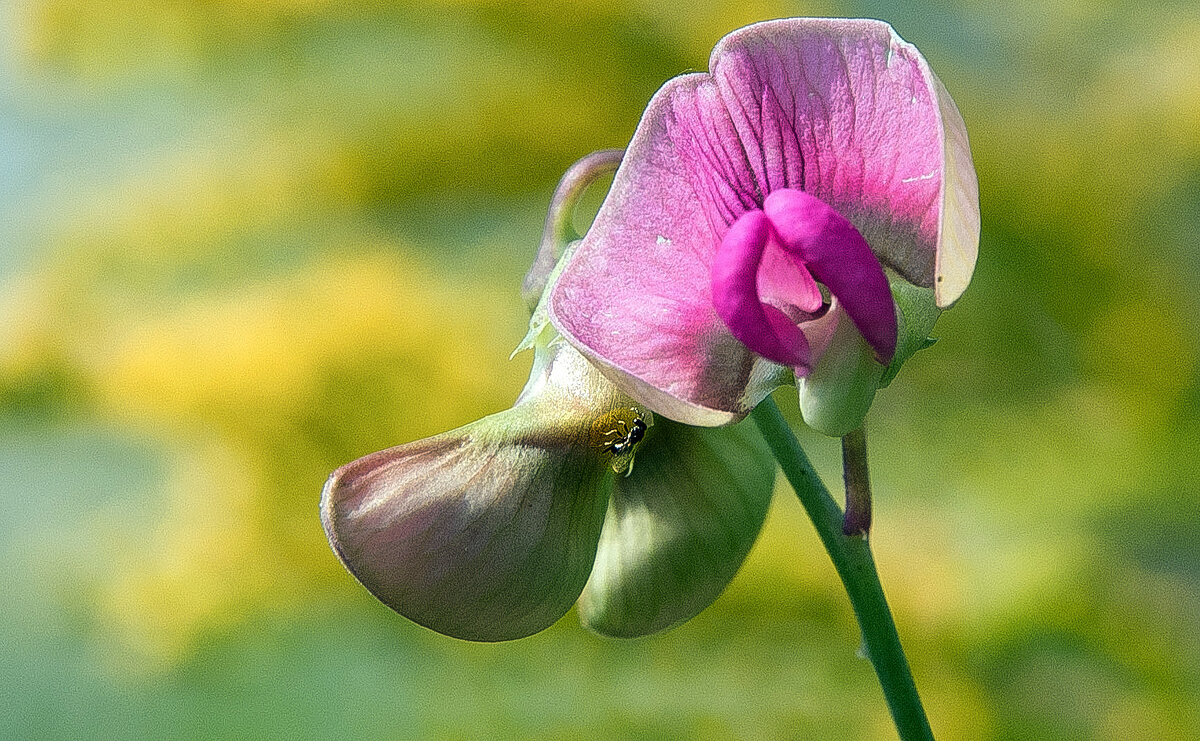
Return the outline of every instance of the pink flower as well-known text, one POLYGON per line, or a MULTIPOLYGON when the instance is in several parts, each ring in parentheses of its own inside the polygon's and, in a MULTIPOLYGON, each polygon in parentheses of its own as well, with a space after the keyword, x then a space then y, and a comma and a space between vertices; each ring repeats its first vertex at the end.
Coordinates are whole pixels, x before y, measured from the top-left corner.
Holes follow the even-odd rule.
POLYGON ((624 392, 666 417, 693 425, 721 425, 740 419, 774 388, 798 377, 805 420, 828 434, 843 434, 859 425, 875 392, 924 341, 939 309, 952 305, 968 284, 977 254, 979 222, 977 184, 961 115, 923 57, 883 22, 866 20, 788 19, 751 25, 726 36, 712 52, 709 73, 683 75, 668 82, 651 100, 599 215, 550 294, 549 313, 554 326, 624 392))

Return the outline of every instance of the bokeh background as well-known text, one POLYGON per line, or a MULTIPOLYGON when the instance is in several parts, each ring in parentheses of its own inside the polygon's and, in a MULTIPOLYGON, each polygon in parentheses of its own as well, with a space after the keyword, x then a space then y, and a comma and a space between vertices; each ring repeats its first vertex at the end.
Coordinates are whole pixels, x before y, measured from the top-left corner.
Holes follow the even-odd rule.
MULTIPOLYGON (((514 0, 387 2, 318 0, 28 0, 0 5, 0 738, 390 738, 887 739, 894 735, 841 588, 792 494, 781 484, 765 533, 729 591, 702 616, 666 634, 627 643, 585 633, 571 614, 544 634, 505 645, 474 645, 435 635, 389 612, 345 574, 325 543, 316 511, 320 487, 331 469, 364 453, 447 429, 509 405, 524 381, 530 358, 507 359, 527 318, 517 292, 558 174, 587 151, 625 144, 654 89, 673 74, 705 68, 709 49, 723 33, 755 20, 792 15, 879 16, 925 52, 967 120, 982 186, 983 238, 974 285, 937 327, 938 345, 913 360, 871 412, 877 559, 934 726, 941 739, 1200 739, 1200 386, 1196 370, 1200 335, 1200 11, 1193 2, 1100 1, 714 2, 582 1, 559 6, 514 0)), ((836 442, 804 435, 810 453, 837 484, 836 442)))

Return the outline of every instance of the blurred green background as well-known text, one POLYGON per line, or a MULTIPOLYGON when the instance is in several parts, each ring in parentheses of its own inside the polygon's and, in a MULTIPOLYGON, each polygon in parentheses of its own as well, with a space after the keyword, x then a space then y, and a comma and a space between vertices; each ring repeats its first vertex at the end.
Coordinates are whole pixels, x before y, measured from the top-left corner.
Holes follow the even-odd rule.
MULTIPOLYGON (((685 13, 666 2, 607 0, 555 6, 512 0, 377 3, 318 0, 31 0, 0 5, 0 518, 0 737, 886 739, 894 736, 842 590, 793 496, 781 485, 765 533, 730 590, 699 618, 663 635, 628 643, 597 638, 568 617, 541 635, 505 645, 472 645, 422 630, 379 605, 344 572, 325 543, 315 505, 328 472, 361 454, 443 430, 508 406, 525 380, 530 358, 505 359, 523 334, 526 313, 517 292, 557 176, 581 154, 626 143, 648 98, 669 76, 706 67, 708 51, 723 33, 755 20, 799 14, 885 18, 923 51, 958 103, 968 124, 981 183, 983 237, 974 285, 938 326, 939 344, 912 361, 871 413, 878 562, 935 729, 942 739, 1200 739, 1200 389, 1196 364, 1200 338, 1200 11, 1194 3, 1092 2, 701 2, 685 13)), ((811 455, 837 484, 836 442, 806 435, 811 455)))

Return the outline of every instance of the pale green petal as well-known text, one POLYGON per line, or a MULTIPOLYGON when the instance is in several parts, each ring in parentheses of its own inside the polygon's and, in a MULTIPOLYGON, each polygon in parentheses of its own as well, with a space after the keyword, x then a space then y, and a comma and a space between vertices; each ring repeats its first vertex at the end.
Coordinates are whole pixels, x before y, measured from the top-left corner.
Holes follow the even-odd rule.
POLYGON ((494 641, 525 637, 550 625, 567 611, 583 589, 592 565, 613 478, 609 458, 590 443, 590 430, 596 416, 617 402, 611 387, 570 347, 558 342, 552 350, 540 348, 534 376, 517 406, 454 431, 367 456, 335 471, 322 496, 322 520, 334 549, 350 571, 374 595, 401 614, 438 632, 464 639, 494 641))
POLYGON ((720 428, 693 428, 659 418, 636 453, 632 475, 616 478, 593 572, 579 603, 581 621, 591 630, 609 636, 634 637, 657 632, 691 618, 715 600, 736 573, 761 529, 775 480, 775 462, 752 424, 720 428))
POLYGON ((829 312, 837 324, 829 343, 812 371, 798 383, 800 409, 805 423, 822 434, 839 437, 845 435, 861 426, 886 370, 885 366, 877 362, 873 350, 843 310, 839 309, 835 301, 829 312))

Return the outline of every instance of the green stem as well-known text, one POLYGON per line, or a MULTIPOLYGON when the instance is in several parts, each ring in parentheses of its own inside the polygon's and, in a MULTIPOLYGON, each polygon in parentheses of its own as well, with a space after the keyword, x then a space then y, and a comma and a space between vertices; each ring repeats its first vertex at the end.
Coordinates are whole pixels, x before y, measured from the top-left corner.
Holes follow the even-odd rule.
POLYGON ((843 513, 815 471, 778 408, 768 396, 753 412, 752 416, 813 523, 844 585, 861 629, 865 653, 875 669, 900 738, 904 741, 932 741, 933 737, 882 589, 867 538, 842 534, 843 513))

